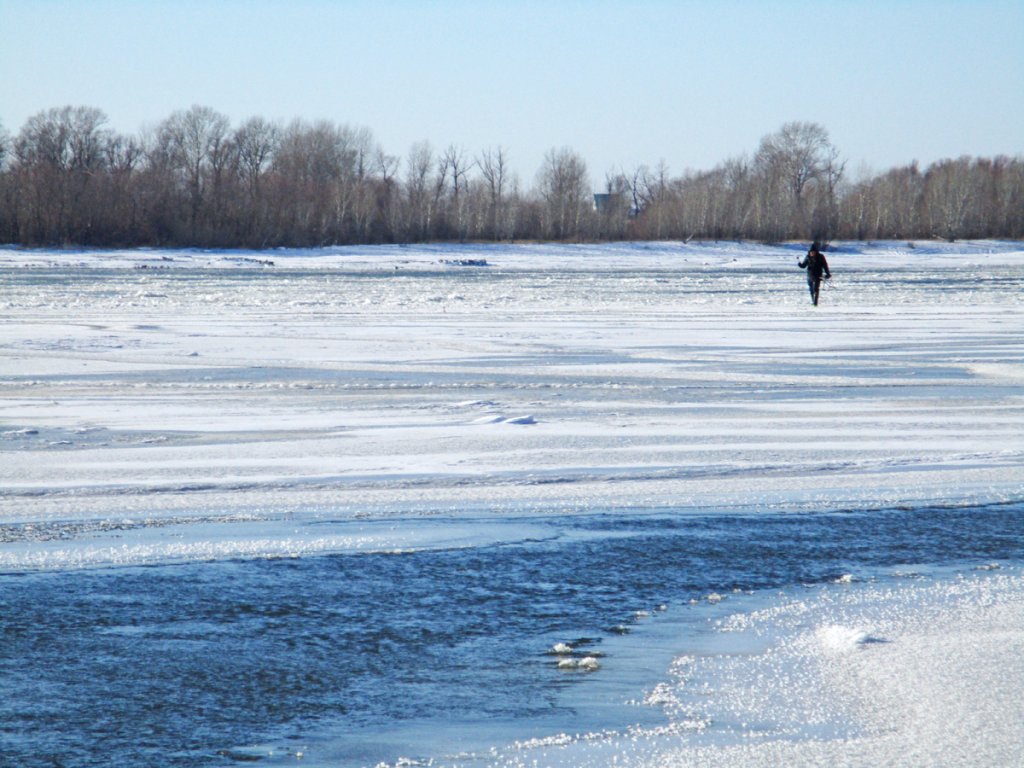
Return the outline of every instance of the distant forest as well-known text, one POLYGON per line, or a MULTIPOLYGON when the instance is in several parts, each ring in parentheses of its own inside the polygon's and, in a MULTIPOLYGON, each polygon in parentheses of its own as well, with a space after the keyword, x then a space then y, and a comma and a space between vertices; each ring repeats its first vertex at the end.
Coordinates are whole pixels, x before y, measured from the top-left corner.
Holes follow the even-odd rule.
POLYGON ((922 169, 915 163, 853 180, 824 126, 794 121, 763 138, 753 155, 733 158, 710 170, 673 176, 663 164, 610 174, 594 185, 583 158, 569 147, 549 150, 530 187, 511 173, 508 150, 498 147, 474 153, 453 145, 438 151, 425 142, 414 145, 404 157, 386 153, 368 130, 324 121, 278 124, 255 116, 234 128, 227 117, 205 106, 174 113, 153 128, 132 137, 109 130, 104 112, 90 107, 52 108, 29 119, 15 137, 0 127, 0 242, 26 246, 289 247, 432 241, 747 239, 767 242, 812 239, 1024 238, 1024 157, 948 158, 922 169))

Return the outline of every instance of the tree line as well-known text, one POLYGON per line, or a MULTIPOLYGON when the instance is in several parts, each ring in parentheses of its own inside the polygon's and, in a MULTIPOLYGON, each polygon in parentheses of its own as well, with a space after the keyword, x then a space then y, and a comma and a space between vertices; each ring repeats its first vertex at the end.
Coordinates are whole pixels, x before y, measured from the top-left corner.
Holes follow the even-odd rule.
POLYGON ((1024 157, 947 159, 922 169, 915 163, 853 180, 824 126, 795 121, 764 137, 754 153, 727 160, 711 170, 672 176, 664 164, 607 174, 595 190, 584 159, 569 147, 549 150, 529 187, 512 172, 507 149, 495 146, 473 154, 454 144, 439 152, 425 141, 412 146, 405 157, 388 154, 366 129, 327 121, 276 123, 255 116, 234 127, 227 117, 203 105, 179 111, 134 137, 109 130, 105 113, 94 107, 50 108, 30 118, 14 137, 0 127, 0 242, 31 246, 300 247, 366 243, 492 240, 750 239, 771 242, 798 239, 1024 238, 1024 157))

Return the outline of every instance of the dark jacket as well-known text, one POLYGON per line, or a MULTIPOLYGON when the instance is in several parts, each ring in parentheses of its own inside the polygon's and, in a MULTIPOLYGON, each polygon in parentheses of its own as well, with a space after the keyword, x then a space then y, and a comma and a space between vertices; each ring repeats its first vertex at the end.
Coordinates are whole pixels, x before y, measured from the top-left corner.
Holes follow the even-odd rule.
POLYGON ((813 249, 808 252, 805 258, 798 263, 799 267, 808 269, 808 280, 821 281, 823 272, 827 279, 831 277, 829 267, 824 255, 818 250, 813 249))

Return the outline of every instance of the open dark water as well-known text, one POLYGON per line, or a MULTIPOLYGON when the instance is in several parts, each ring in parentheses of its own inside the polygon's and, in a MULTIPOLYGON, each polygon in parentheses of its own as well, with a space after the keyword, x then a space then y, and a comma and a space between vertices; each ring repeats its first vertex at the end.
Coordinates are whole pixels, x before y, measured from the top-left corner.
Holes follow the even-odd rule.
MULTIPOLYGON (((1024 560, 1024 504, 978 508, 927 508, 829 514, 693 515, 626 511, 529 519, 529 536, 455 549, 338 555, 0 575, 0 763, 4 766, 217 766, 261 760, 289 759, 311 739, 331 740, 331 765, 354 766, 487 748, 495 740, 625 727, 629 721, 664 717, 652 709, 577 705, 625 660, 610 652, 592 675, 561 672, 549 650, 555 641, 576 641, 580 652, 601 652, 637 623, 637 612, 682 605, 710 594, 811 584, 898 567, 938 566, 1024 560), (417 732, 431 737, 408 741, 417 732)), ((636 695, 651 681, 636 680, 636 695)), ((316 761, 315 745, 305 762, 316 761)))

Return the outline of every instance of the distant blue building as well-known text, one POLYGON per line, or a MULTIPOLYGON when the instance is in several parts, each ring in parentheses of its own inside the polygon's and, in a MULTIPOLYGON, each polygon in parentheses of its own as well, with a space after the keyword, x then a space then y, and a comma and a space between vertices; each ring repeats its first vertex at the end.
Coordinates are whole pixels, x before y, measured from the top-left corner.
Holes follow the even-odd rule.
POLYGON ((599 213, 610 213, 620 209, 623 204, 623 196, 618 193, 595 193, 593 196, 594 204, 594 210, 599 213))
POLYGON ((609 193, 595 193, 593 196, 593 210, 600 214, 611 215, 618 214, 631 217, 635 216, 637 212, 634 208, 625 194, 621 193, 609 193))

